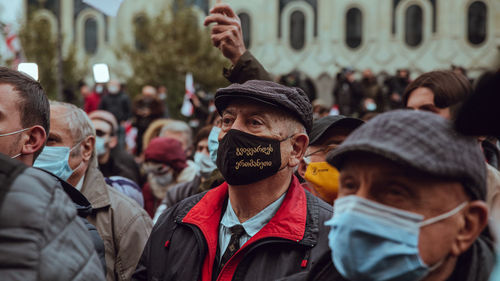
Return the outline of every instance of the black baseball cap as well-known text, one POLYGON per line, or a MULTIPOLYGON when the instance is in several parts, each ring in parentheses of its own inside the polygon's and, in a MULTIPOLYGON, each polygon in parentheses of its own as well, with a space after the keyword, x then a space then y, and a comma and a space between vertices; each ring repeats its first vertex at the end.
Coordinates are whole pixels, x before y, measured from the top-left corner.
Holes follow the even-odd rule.
POLYGON ((312 129, 309 135, 310 141, 309 145, 314 145, 325 133, 327 131, 331 128, 337 127, 344 128, 352 129, 352 132, 365 122, 360 119, 349 117, 342 115, 331 115, 333 116, 328 116, 315 120, 313 123, 312 129))

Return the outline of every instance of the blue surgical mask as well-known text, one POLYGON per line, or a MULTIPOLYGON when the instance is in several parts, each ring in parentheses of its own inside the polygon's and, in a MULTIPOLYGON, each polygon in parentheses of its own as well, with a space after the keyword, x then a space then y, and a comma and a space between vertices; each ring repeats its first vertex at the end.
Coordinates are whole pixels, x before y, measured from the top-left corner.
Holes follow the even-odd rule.
POLYGON ((201 175, 206 178, 207 177, 217 168, 216 164, 211 160, 210 156, 200 152, 196 152, 194 156, 194 162, 199 166, 201 175))
POLYGON ((215 163, 216 163, 218 147, 219 146, 218 137, 221 130, 221 128, 219 127, 214 126, 211 131, 208 138, 208 148, 210 155, 211 160, 215 163))
POLYGON ((467 205, 466 201, 454 209, 444 214, 425 220, 422 215, 405 211, 378 203, 353 195, 337 199, 334 205, 334 217, 325 224, 331 226, 329 236, 329 245, 332 250, 332 258, 335 266, 341 275, 350 280, 419 280, 441 265, 443 260, 430 267, 423 262, 419 254, 418 245, 419 232, 421 227, 443 220, 454 215, 467 205))
POLYGON ((102 137, 96 136, 96 141, 95 145, 96 149, 96 152, 98 156, 104 155, 107 151, 106 146, 106 142, 104 138, 102 137))
POLYGON ((65 181, 73 174, 74 170, 70 167, 68 162, 71 150, 73 150, 76 146, 71 149, 67 147, 61 146, 45 146, 41 153, 36 160, 33 165, 33 166, 47 171, 52 173, 65 181))

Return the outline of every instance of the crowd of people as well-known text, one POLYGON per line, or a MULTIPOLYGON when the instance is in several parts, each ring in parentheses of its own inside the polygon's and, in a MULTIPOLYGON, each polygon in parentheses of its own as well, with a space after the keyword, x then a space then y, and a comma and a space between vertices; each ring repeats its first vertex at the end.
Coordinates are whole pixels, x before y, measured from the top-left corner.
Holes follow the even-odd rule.
MULTIPOLYGON (((462 69, 430 71, 410 80, 408 70, 400 69, 395 77, 380 82, 367 68, 357 82, 353 70, 346 68, 339 74, 333 94, 337 112, 320 100, 311 101, 303 89, 277 83, 253 55, 245 48, 239 19, 227 4, 216 4, 204 22, 212 25, 212 42, 233 65, 222 73, 232 85, 217 90, 212 100, 205 103, 201 125, 170 118, 166 87, 146 85, 132 102, 121 83, 113 80, 106 85, 79 85, 84 101, 83 109, 68 103, 48 100, 40 83, 17 71, 0 66, 0 275, 2 280, 424 280, 446 280, 475 281, 500 280, 500 264, 495 250, 500 248, 500 185, 498 128, 494 127, 500 116, 490 102, 500 101, 500 72, 492 72, 480 77, 474 88, 462 69)), ((202 107, 199 100, 192 100, 196 108, 202 107)))

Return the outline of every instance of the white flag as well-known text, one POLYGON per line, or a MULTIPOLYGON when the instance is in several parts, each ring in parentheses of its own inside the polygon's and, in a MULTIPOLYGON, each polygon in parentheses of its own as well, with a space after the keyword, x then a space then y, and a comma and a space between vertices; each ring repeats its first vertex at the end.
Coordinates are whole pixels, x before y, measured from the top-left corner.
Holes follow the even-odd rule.
POLYGON ((181 108, 181 112, 184 116, 189 117, 193 114, 194 109, 192 104, 190 100, 193 96, 195 93, 193 78, 191 73, 187 73, 186 75, 185 88, 185 93, 182 106, 181 108))
POLYGON ((112 17, 116 17, 117 14, 120 6, 123 1, 124 0, 83 0, 83 2, 88 4, 107 15, 112 17))

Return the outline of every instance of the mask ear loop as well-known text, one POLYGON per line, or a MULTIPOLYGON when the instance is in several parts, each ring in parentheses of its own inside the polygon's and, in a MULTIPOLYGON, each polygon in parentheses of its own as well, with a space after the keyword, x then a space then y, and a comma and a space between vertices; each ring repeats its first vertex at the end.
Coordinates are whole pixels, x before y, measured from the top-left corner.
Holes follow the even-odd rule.
MULTIPOLYGON (((291 138, 297 134, 293 134, 291 135, 290 135, 287 137, 279 141, 280 143, 285 141, 291 138)), ((276 172, 279 172, 287 167, 287 165, 286 165, 282 167, 276 172)))
POLYGON ((456 214, 465 207, 468 203, 469 202, 464 202, 458 206, 450 211, 432 218, 426 220, 421 222, 419 225, 419 227, 421 227, 432 224, 445 219, 452 216, 456 214))
POLYGON ((31 128, 26 128, 16 131, 4 134, 0 134, 0 137, 13 135, 16 134, 23 132, 30 129, 31 128))

